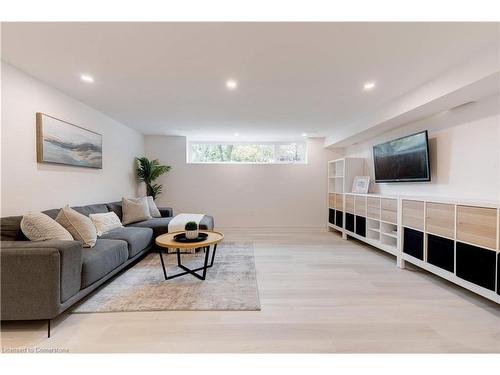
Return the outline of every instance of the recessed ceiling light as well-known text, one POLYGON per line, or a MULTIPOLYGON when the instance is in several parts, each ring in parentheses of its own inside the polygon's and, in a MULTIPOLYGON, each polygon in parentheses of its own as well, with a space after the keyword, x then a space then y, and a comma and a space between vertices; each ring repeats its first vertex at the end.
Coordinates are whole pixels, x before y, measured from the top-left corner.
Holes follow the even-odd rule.
POLYGON ((366 82, 363 87, 364 90, 367 91, 371 90, 375 88, 375 82, 366 82))
POLYGON ((226 81, 226 85, 227 89, 231 90, 235 90, 236 89, 238 84, 236 80, 232 79, 230 79, 226 81))
POLYGON ((239 136, 239 133, 235 133, 234 136, 237 137, 239 136))
POLYGON ((82 81, 92 83, 94 82, 94 78, 91 76, 86 74, 82 74, 80 77, 82 81))
POLYGON ((307 133, 303 132, 305 133, 302 133, 303 138, 304 137, 307 137, 307 133))

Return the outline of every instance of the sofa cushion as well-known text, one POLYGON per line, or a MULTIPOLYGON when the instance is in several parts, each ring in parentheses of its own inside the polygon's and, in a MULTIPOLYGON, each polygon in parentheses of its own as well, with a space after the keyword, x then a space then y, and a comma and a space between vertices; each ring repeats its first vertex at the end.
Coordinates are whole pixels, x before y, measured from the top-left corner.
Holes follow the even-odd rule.
POLYGON ((128 258, 131 258, 151 244, 153 240, 153 230, 149 228, 143 227, 120 227, 112 230, 104 234, 100 237, 101 239, 120 240, 126 241, 128 245, 128 258))
POLYGON ((12 216, 10 217, 5 217, 0 219, 0 235, 1 241, 18 241, 16 240, 24 241, 28 240, 26 236, 22 233, 20 226, 21 221, 23 217, 21 216, 12 216))
POLYGON ((127 242, 119 240, 98 239, 95 246, 92 248, 84 248, 82 251, 82 289, 97 281, 128 260, 128 255, 127 242))
POLYGON ((168 224, 172 219, 172 217, 164 217, 160 218, 154 218, 147 220, 139 222, 134 223, 127 225, 127 228, 132 227, 151 228, 153 231, 154 238, 160 235, 168 232, 168 224))
POLYGON ((41 212, 43 213, 55 220, 57 216, 59 213, 60 209, 59 208, 57 209, 51 209, 43 211, 41 212))
POLYGON ((90 214, 103 213, 109 212, 108 208, 107 208, 106 204, 91 204, 91 205, 72 207, 74 210, 86 216, 89 216, 90 214))
POLYGON ((116 201, 118 202, 111 202, 106 204, 107 207, 110 212, 115 212, 115 214, 120 218, 118 219, 122 220, 123 213, 122 212, 122 202, 120 201, 116 201))

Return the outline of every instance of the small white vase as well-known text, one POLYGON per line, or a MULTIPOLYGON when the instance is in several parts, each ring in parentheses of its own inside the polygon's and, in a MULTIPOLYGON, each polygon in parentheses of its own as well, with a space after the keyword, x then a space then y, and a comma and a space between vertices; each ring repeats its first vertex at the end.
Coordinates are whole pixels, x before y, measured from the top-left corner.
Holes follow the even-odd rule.
POLYGON ((197 238, 199 234, 199 230, 198 229, 196 230, 187 230, 185 234, 186 238, 189 239, 193 239, 197 238))

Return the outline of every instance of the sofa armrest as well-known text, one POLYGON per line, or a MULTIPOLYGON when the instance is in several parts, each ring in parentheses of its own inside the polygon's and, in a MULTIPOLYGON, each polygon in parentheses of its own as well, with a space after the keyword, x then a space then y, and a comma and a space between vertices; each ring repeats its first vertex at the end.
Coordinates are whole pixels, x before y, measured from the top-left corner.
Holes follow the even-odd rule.
POLYGON ((173 208, 169 207, 158 207, 159 212, 160 210, 161 217, 172 217, 173 215, 173 208))
POLYGON ((82 250, 80 242, 76 241, 66 241, 53 240, 40 242, 22 241, 4 241, 0 242, 1 292, 1 320, 48 319, 58 316, 60 304, 79 291, 81 284, 82 250))

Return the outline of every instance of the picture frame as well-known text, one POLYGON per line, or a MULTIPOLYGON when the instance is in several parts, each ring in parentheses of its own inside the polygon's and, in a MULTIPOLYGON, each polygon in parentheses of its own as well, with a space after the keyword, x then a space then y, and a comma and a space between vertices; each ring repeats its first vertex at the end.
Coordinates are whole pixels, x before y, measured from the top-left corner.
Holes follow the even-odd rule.
POLYGON ((354 179, 352 189, 352 193, 367 194, 369 190, 370 180, 370 176, 356 176, 354 179))
POLYGON ((92 131, 57 118, 37 111, 36 116, 36 146, 37 162, 42 163, 68 165, 87 168, 102 169, 102 135, 92 131))

